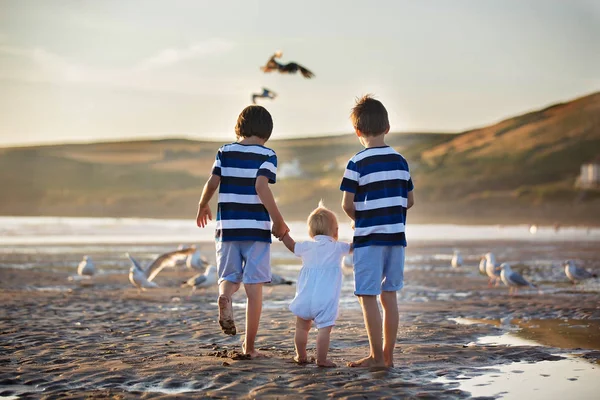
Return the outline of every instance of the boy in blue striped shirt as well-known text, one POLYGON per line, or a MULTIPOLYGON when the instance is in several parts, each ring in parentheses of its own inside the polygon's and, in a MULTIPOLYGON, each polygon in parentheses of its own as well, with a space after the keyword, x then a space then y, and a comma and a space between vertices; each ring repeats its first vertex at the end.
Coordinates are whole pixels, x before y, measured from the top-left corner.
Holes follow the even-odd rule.
POLYGON ((341 185, 343 193, 342 208, 354 222, 354 262, 355 294, 359 299, 362 308, 370 345, 370 356, 349 364, 350 367, 392 367, 399 320, 396 294, 403 286, 403 279, 406 239, 405 234, 406 212, 414 204, 413 185, 407 162, 399 153, 385 144, 385 136, 390 129, 387 111, 381 102, 368 95, 358 100, 352 111, 351 117, 356 134, 364 149, 349 160, 341 185), (384 317, 382 321, 376 296, 380 296, 384 317))
POLYGON ((246 333, 243 345, 243 352, 253 358, 260 356, 254 347, 262 308, 262 285, 271 281, 270 249, 271 233, 280 238, 289 230, 276 204, 268 183, 276 183, 277 156, 273 150, 264 146, 271 134, 273 127, 271 115, 264 107, 253 105, 245 108, 239 116, 235 129, 237 141, 223 146, 218 150, 210 178, 204 186, 197 214, 197 225, 204 228, 212 217, 209 202, 216 190, 219 189, 215 239, 216 245, 219 292, 218 302, 219 314, 219 323, 224 333, 231 335, 237 334, 233 318, 232 295, 239 290, 242 282, 248 299, 246 313, 246 333))

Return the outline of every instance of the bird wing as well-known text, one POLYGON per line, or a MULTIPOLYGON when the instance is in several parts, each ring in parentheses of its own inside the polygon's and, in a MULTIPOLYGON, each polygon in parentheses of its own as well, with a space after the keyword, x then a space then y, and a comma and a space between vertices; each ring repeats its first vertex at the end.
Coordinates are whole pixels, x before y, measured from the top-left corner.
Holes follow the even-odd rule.
POLYGON ((193 278, 192 284, 189 286, 197 286, 203 284, 207 279, 206 275, 202 274, 199 274, 193 278))
POLYGON ((309 79, 313 77, 314 77, 314 73, 311 72, 311 71, 300 65, 298 65, 298 67, 301 73, 305 78, 309 79))
POLYGON ((190 248, 186 248, 188 249, 176 250, 171 252, 165 253, 157 257, 148 267, 144 272, 149 281, 151 281, 157 276, 160 271, 166 267, 172 267, 176 266, 177 261, 183 259, 187 258, 187 256, 194 253, 196 249, 190 248))
POLYGON ((513 271, 510 275, 509 278, 511 281, 517 285, 522 286, 531 286, 533 285, 529 282, 519 274, 513 271))
POLYGON ((134 266, 138 269, 142 271, 144 270, 137 260, 132 257, 129 253, 126 253, 126 255, 134 266))
POLYGON ((575 267, 573 270, 573 274, 575 278, 580 280, 592 278, 593 275, 588 271, 584 269, 579 267, 575 267))

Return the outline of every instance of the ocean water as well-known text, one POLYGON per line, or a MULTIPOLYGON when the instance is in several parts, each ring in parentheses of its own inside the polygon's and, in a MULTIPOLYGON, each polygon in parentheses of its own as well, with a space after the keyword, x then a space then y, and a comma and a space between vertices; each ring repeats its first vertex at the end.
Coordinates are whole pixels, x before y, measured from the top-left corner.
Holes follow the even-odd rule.
MULTIPOLYGON (((56 244, 159 243, 190 243, 212 241, 214 236, 214 222, 204 229, 198 228, 192 218, 184 220, 168 219, 116 218, 28 217, 0 217, 0 245, 56 244)), ((557 231, 552 227, 539 227, 533 235, 527 225, 504 226, 496 225, 428 225, 408 224, 407 229, 408 242, 439 241, 451 242, 493 240, 512 240, 562 242, 593 241, 600 241, 600 228, 565 227, 557 231)), ((305 222, 290 222, 289 225, 294 238, 302 240, 308 239, 305 222)), ((348 224, 340 224, 340 240, 350 240, 353 232, 348 224)))

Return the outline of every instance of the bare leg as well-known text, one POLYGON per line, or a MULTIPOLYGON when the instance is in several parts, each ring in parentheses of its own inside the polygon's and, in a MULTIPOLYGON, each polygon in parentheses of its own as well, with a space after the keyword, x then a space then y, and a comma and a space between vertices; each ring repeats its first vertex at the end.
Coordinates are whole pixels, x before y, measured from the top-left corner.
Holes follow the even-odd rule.
POLYGON ((362 359, 348 363, 348 367, 382 367, 385 365, 383 357, 382 328, 382 320, 377 301, 377 296, 370 295, 368 296, 359 296, 359 300, 363 311, 363 315, 370 345, 370 355, 362 359))
POLYGON ((317 350, 317 365, 321 367, 336 367, 336 364, 329 359, 327 359, 327 354, 329 349, 330 339, 330 334, 333 326, 327 326, 329 327, 320 328, 318 331, 316 346, 317 350))
POLYGON ((393 353, 397 338, 397 334, 399 322, 399 318, 396 291, 383 291, 380 297, 383 310, 383 314, 384 328, 383 333, 384 337, 383 346, 383 356, 386 367, 393 367, 393 353))
POLYGON ((245 290, 248 298, 246 310, 246 328, 245 339, 243 345, 243 350, 244 354, 249 354, 253 358, 264 356, 264 355, 255 350, 255 341, 258 330, 260 318, 262 310, 262 291, 263 283, 257 284, 244 284, 245 290))
POLYGON ((297 363, 302 364, 308 363, 306 348, 307 344, 309 331, 312 325, 312 321, 303 319, 298 317, 296 318, 295 339, 294 337, 295 342, 296 356, 294 359, 297 363))
POLYGON ((224 333, 230 335, 236 335, 236 329, 233 317, 232 296, 240 288, 240 283, 236 283, 224 280, 219 286, 219 295, 218 299, 219 315, 219 323, 224 333))

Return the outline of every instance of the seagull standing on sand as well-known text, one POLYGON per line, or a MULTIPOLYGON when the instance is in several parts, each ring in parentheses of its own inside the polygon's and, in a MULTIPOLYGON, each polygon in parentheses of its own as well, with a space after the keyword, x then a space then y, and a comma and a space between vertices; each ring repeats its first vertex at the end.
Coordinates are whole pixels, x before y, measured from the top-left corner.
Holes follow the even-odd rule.
POLYGON ((265 66, 261 67, 261 70, 266 73, 277 71, 284 74, 294 74, 299 71, 305 78, 310 79, 315 75, 313 73, 304 67, 294 62, 291 62, 286 64, 282 64, 275 60, 277 58, 281 58, 283 54, 281 51, 278 51, 269 59, 265 66))
POLYGON ((597 275, 590 272, 582 268, 576 266, 572 260, 568 260, 563 263, 565 273, 569 280, 571 280, 574 285, 578 282, 597 277, 597 275))
POLYGON ((128 252, 126 255, 133 265, 130 270, 129 279, 132 284, 137 287, 139 292, 148 288, 159 287, 156 283, 151 281, 156 277, 160 271, 166 267, 174 267, 177 265, 177 261, 186 258, 195 251, 195 248, 188 248, 165 253, 159 256, 154 260, 144 269, 137 260, 135 260, 128 252))
POLYGON ((185 262, 187 267, 192 270, 196 270, 201 271, 205 270, 207 265, 208 265, 208 261, 195 246, 191 246, 194 250, 193 254, 188 255, 185 262))
POLYGON ((536 288, 537 286, 531 283, 524 278, 519 274, 511 269, 510 265, 508 263, 504 263, 500 265, 501 273, 501 279, 505 285, 509 287, 509 295, 513 295, 513 288, 516 296, 519 287, 523 287, 527 286, 529 287, 536 288))
POLYGON ((192 287, 191 295, 199 288, 206 288, 215 285, 217 282, 217 267, 213 265, 209 265, 206 269, 204 273, 198 274, 192 277, 182 284, 182 287, 188 286, 192 287))
POLYGON ((453 268, 457 268, 463 265, 463 259, 461 254, 460 251, 456 250, 455 250, 451 261, 451 265, 453 268))
POLYGON ((262 88, 262 93, 257 94, 257 93, 252 94, 252 103, 257 105, 256 100, 258 98, 263 98, 274 99, 278 96, 277 95, 276 93, 266 88, 262 88))
POLYGON ((272 273, 271 282, 266 284, 269 285, 292 285, 294 282, 283 277, 279 275, 273 274, 272 273))
POLYGON ((79 276, 92 276, 94 275, 96 271, 95 266, 90 257, 88 256, 84 256, 82 261, 79 263, 78 267, 77 272, 79 276))
POLYGON ((480 260, 479 267, 479 271, 481 275, 487 276, 486 267, 487 262, 486 257, 487 256, 483 255, 480 260))
POLYGON ((486 263, 486 273, 489 278, 488 287, 491 287, 493 283, 496 285, 499 283, 501 270, 500 270, 499 266, 496 261, 494 254, 490 252, 485 255, 486 263))

